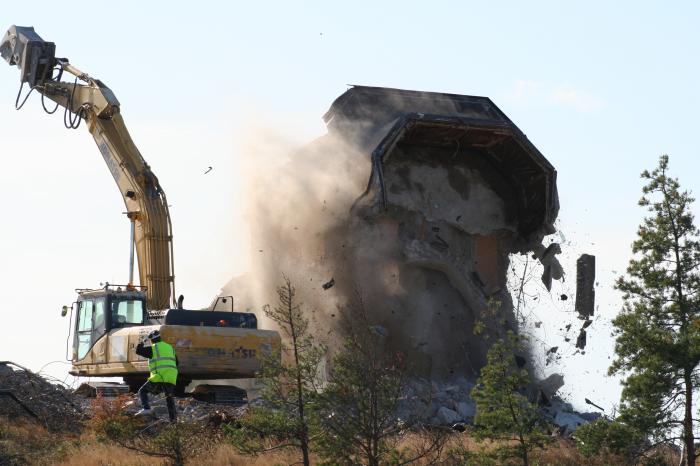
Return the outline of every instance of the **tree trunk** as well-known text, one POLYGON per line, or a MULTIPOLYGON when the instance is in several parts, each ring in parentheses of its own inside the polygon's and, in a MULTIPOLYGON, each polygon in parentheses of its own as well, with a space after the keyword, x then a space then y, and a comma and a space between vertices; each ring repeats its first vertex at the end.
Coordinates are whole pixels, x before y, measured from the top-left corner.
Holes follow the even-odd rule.
POLYGON ((695 449, 693 427, 693 410, 693 392, 692 369, 688 370, 684 370, 685 394, 685 410, 683 426, 684 432, 684 438, 686 458, 686 462, 687 466, 695 466, 695 449))
POLYGON ((523 437, 520 433, 519 438, 521 451, 523 463, 523 466, 529 466, 529 462, 528 453, 524 438, 523 437))
POLYGON ((310 466, 308 432, 308 428, 305 416, 304 407, 305 403, 303 389, 304 389, 299 360, 299 347, 297 330, 295 324, 294 308, 292 304, 293 291, 289 282, 287 282, 286 291, 290 299, 287 306, 287 316, 289 323, 294 359, 294 369, 296 382, 298 417, 299 418, 300 428, 298 432, 300 444, 300 448, 302 452, 304 466, 310 466))
POLYGON ((380 464, 379 457, 377 451, 377 444, 375 436, 373 432, 369 441, 369 450, 370 452, 368 456, 368 463, 367 461, 368 466, 379 466, 380 464))
POLYGON ((308 443, 306 440, 306 435, 302 436, 304 437, 301 441, 301 445, 300 447, 302 451, 303 460, 303 464, 306 466, 310 466, 309 448, 308 443))

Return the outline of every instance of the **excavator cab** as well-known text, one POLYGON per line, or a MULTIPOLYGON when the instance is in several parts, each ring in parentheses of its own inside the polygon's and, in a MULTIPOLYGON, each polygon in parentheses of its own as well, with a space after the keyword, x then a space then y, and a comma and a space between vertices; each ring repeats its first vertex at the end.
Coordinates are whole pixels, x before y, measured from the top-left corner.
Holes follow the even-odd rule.
POLYGON ((99 339, 113 329, 137 326, 143 326, 147 321, 146 298, 143 292, 131 288, 113 287, 107 285, 104 289, 90 290, 78 290, 77 312, 74 324, 73 353, 72 361, 79 361, 83 359, 99 339))

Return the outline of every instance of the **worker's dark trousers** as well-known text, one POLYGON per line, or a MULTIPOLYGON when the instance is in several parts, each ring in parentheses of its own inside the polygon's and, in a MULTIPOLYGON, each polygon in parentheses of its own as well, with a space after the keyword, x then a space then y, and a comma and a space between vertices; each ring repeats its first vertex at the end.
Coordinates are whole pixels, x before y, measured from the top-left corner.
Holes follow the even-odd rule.
POLYGON ((166 399, 166 403, 170 420, 175 422, 176 418, 176 409, 173 396, 175 385, 162 382, 154 382, 148 381, 139 389, 138 394, 142 408, 150 410, 150 405, 148 395, 150 393, 156 394, 161 393, 165 393, 166 399))

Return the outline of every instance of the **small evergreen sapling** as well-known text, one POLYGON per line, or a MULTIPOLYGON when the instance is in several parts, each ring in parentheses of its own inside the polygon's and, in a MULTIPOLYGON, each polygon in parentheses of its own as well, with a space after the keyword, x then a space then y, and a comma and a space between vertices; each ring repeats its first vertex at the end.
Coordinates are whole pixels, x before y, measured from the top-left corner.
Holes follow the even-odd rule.
POLYGON ((476 403, 476 410, 474 436, 479 442, 487 439, 497 441, 497 446, 494 452, 502 459, 519 458, 524 466, 528 466, 530 462, 529 454, 533 449, 543 447, 549 442, 548 426, 538 411, 537 406, 530 402, 524 393, 530 382, 529 376, 526 370, 517 366, 514 354, 522 349, 522 338, 510 331, 504 338, 494 343, 488 352, 487 363, 482 369, 476 385, 470 394, 476 403))

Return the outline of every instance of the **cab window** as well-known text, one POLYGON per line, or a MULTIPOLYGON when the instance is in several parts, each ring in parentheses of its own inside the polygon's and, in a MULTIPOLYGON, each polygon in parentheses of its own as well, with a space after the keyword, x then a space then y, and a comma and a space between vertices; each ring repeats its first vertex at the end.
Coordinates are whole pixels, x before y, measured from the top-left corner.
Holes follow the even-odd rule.
POLYGON ((92 328, 92 316, 93 312, 94 304, 92 300, 80 301, 79 316, 79 320, 78 331, 90 331, 92 328))
POLYGON ((86 355, 94 343, 106 332, 105 311, 105 298, 98 298, 96 299, 89 299, 81 301, 79 305, 75 348, 78 359, 83 359, 86 355))
POLYGON ((85 300, 80 302, 78 318, 77 345, 77 358, 80 359, 84 358, 91 346, 93 325, 94 303, 92 300, 85 300))
POLYGON ((112 327, 118 327, 130 324, 143 324, 143 302, 140 300, 112 300, 111 307, 112 327))
POLYGON ((99 298, 95 300, 93 315, 92 340, 93 345, 106 331, 105 312, 105 298, 99 298))

